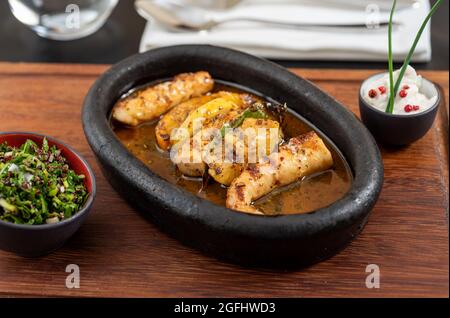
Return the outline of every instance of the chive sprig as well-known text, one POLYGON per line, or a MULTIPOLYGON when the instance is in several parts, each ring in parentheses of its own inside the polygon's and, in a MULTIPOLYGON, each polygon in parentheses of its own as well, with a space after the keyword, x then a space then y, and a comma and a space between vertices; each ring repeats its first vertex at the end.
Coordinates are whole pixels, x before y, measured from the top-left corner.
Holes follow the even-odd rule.
POLYGON ((386 108, 386 113, 393 113, 394 103, 395 97, 397 94, 403 78, 407 68, 415 51, 417 45, 424 31, 426 26, 433 15, 444 0, 437 0, 435 4, 434 4, 422 23, 421 27, 420 27, 412 45, 406 57, 400 70, 398 77, 394 85, 393 72, 392 43, 392 24, 393 16, 395 11, 397 0, 394 0, 390 15, 388 30, 388 58, 389 72, 390 90, 390 94, 388 104, 386 108))

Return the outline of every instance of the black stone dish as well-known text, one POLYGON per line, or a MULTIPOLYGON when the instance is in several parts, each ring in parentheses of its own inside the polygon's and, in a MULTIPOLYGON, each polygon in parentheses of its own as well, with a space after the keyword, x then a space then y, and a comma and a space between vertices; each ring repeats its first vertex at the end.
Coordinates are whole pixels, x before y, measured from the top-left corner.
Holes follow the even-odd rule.
POLYGON ((331 97, 309 82, 268 61, 236 51, 218 47, 199 45, 188 45, 163 48, 132 56, 115 65, 100 77, 90 90, 85 100, 82 117, 85 134, 97 158, 108 181, 132 206, 146 215, 163 230, 181 241, 206 253, 236 263, 255 266, 295 267, 308 265, 330 257, 348 244, 363 228, 382 188, 383 176, 382 160, 376 144, 369 132, 352 114, 331 97), (350 165, 354 176, 353 184, 345 197, 329 206, 308 214, 288 215, 273 217, 257 216, 236 212, 193 195, 169 183, 150 170, 124 147, 116 137, 110 126, 109 117, 111 108, 121 95, 137 85, 154 80, 169 77, 179 73, 206 69, 215 78, 239 84, 248 87, 287 105, 311 122, 331 139, 343 153, 350 165))
POLYGON ((359 106, 361 119, 373 135, 377 141, 385 145, 398 146, 407 145, 423 137, 431 127, 437 114, 441 100, 440 91, 433 83, 423 77, 422 93, 428 97, 437 96, 436 103, 426 111, 414 114, 403 115, 386 113, 375 108, 369 105, 362 97, 366 85, 384 75, 386 73, 380 73, 370 77, 363 82, 360 89, 359 98, 359 106))
POLYGON ((54 224, 33 225, 15 224, 0 220, 0 249, 15 253, 25 257, 36 257, 43 256, 52 252, 59 248, 80 228, 90 211, 96 195, 96 186, 95 177, 87 161, 71 148, 65 144, 53 138, 34 133, 20 132, 0 132, 0 143, 6 142, 10 145, 18 147, 24 143, 28 138, 41 145, 45 136, 50 146, 55 145, 67 160, 69 165, 76 173, 85 175, 85 185, 89 193, 89 196, 83 208, 70 218, 54 224))

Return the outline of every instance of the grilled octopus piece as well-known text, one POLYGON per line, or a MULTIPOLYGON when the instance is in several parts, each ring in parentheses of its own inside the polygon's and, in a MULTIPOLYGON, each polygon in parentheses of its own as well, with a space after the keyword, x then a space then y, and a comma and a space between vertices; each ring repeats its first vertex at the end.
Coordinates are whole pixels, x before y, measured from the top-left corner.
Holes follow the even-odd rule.
POLYGON ((253 201, 269 193, 274 189, 294 182, 306 176, 331 168, 333 164, 332 156, 322 140, 315 132, 310 132, 306 134, 291 138, 287 144, 280 146, 279 151, 271 154, 266 162, 255 164, 249 164, 244 170, 241 175, 234 180, 228 190, 227 195, 226 206, 231 209, 238 211, 255 214, 262 214, 257 208, 252 205, 253 201))
POLYGON ((164 113, 173 107, 194 97, 198 97, 211 91, 214 85, 214 80, 208 72, 201 71, 194 73, 185 73, 177 75, 171 80, 139 91, 125 98, 117 103, 113 109, 112 114, 114 119, 122 123, 132 126, 136 126, 142 123, 150 121, 157 118, 164 113))

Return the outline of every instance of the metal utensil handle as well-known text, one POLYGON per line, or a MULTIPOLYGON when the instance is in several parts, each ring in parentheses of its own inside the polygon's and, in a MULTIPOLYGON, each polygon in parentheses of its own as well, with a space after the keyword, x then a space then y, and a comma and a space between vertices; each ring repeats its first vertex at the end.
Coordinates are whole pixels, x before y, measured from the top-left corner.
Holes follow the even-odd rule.
MULTIPOLYGON (((371 29, 370 25, 363 23, 326 24, 320 23, 298 23, 278 21, 265 19, 261 18, 247 17, 226 17, 228 18, 217 19, 215 24, 219 24, 231 22, 251 22, 264 24, 268 24, 276 26, 292 28, 292 27, 299 28, 364 28, 371 29)), ((380 27, 384 27, 388 26, 388 21, 383 21, 376 24, 376 26, 380 27)), ((397 25, 397 22, 392 23, 397 25)))

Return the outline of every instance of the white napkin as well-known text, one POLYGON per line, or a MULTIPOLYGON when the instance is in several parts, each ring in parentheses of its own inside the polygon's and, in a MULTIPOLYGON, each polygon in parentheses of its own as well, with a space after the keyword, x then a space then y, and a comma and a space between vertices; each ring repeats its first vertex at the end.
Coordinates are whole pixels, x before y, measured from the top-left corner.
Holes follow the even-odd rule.
MULTIPOLYGON (((168 30, 154 20, 147 23, 140 45, 140 52, 159 47, 183 44, 209 44, 233 48, 263 57, 275 59, 310 60, 387 61, 387 29, 371 30, 366 29, 356 30, 346 30, 338 29, 318 30, 290 29, 243 22, 224 24, 209 31, 193 32, 174 32, 168 30)), ((337 0, 305 1, 245 0, 238 5, 224 14, 232 16, 261 16, 277 18, 284 21, 338 23, 348 23, 353 22, 363 23, 373 18, 374 11, 366 10, 367 0, 350 1, 344 0, 336 6, 337 0), (359 2, 360 6, 354 6, 359 2)), ((393 53, 395 61, 402 61, 409 50, 420 25, 430 8, 429 0, 419 0, 415 2, 410 0, 403 0, 395 16, 395 20, 403 24, 393 32, 393 53)), ((428 25, 415 51, 414 61, 429 61, 431 57, 430 29, 428 25)), ((377 0, 380 7, 379 16, 381 20, 387 20, 389 13, 386 0, 377 0)), ((374 0, 370 3, 378 3, 374 0)))

